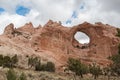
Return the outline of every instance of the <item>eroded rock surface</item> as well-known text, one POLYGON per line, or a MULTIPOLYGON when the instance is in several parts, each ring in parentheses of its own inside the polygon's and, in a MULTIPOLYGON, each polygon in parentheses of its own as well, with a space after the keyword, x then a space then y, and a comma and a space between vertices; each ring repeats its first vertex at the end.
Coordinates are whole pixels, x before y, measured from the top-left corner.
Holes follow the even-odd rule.
POLYGON ((44 27, 39 26, 36 28, 33 27, 32 23, 28 23, 21 27, 16 29, 13 24, 8 25, 5 29, 4 33, 0 36, 0 53, 6 54, 10 54, 27 55, 33 55, 41 57, 43 60, 48 61, 46 60, 51 61, 55 63, 57 68, 60 68, 65 65, 68 58, 71 57, 78 58, 83 62, 90 64, 94 62, 104 66, 110 63, 110 62, 107 58, 112 55, 117 54, 118 50, 118 45, 120 41, 120 39, 116 36, 117 32, 116 28, 106 24, 98 23, 92 24, 85 22, 82 24, 77 25, 72 27, 65 27, 60 24, 61 23, 53 22, 51 19, 48 23, 43 26, 44 27), (75 41, 74 35, 78 32, 82 32, 89 36, 90 40, 90 43, 86 45, 82 44, 80 44, 76 39, 75 41))

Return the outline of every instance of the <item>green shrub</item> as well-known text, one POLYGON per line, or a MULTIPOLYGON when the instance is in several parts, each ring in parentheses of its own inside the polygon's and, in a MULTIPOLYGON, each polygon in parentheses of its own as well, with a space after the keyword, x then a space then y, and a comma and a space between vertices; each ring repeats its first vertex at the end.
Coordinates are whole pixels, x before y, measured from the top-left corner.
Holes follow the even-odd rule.
POLYGON ((19 78, 19 80, 27 80, 27 78, 25 74, 23 73, 22 73, 19 78))
POLYGON ((120 28, 117 28, 117 32, 116 36, 120 37, 120 28))
POLYGON ((41 64, 41 71, 46 71, 46 64, 41 64))
POLYGON ((3 66, 3 55, 0 55, 0 66, 3 66))
POLYGON ((16 80, 17 78, 17 76, 13 69, 9 69, 6 74, 7 80, 16 80))
POLYGON ((36 63, 38 64, 35 65, 35 70, 37 71, 41 71, 41 62, 40 61, 36 63))
POLYGON ((118 46, 118 54, 120 54, 120 43, 118 46))
POLYGON ((7 67, 10 68, 11 66, 11 58, 8 56, 4 56, 3 61, 3 67, 7 67))
POLYGON ((12 68, 16 66, 14 65, 18 62, 18 58, 17 55, 14 55, 12 58, 8 56, 4 56, 3 59, 3 67, 5 67, 12 68))
POLYGON ((35 70, 38 71, 42 71, 55 72, 55 64, 52 62, 47 62, 47 64, 41 64, 40 60, 37 65, 36 63, 35 70))
POLYGON ((114 55, 109 58, 111 60, 115 63, 113 64, 118 64, 120 61, 120 54, 116 54, 118 55, 114 55))
POLYGON ((55 64, 52 62, 47 62, 46 67, 46 71, 53 72, 55 72, 55 64))
POLYGON ((55 72, 55 64, 52 62, 48 62, 45 64, 41 64, 41 59, 40 61, 38 57, 29 57, 28 60, 28 66, 34 67, 35 69, 35 71, 42 71, 55 72))

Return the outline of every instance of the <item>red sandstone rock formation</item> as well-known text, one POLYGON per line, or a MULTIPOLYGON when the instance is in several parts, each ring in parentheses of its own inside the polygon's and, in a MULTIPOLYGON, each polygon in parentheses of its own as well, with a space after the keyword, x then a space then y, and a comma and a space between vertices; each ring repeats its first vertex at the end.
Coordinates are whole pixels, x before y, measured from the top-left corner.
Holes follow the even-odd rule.
POLYGON ((8 25, 5 29, 4 33, 0 36, 0 52, 8 54, 11 53, 22 55, 34 55, 39 56, 44 60, 49 60, 54 62, 58 68, 65 65, 68 58, 70 57, 79 58, 82 62, 89 63, 89 64, 95 62, 101 65, 105 65, 109 64, 110 61, 107 58, 112 55, 117 54, 118 50, 118 45, 120 41, 120 39, 116 36, 117 32, 116 28, 109 25, 104 24, 100 23, 92 24, 85 22, 82 24, 77 25, 70 28, 71 27, 65 27, 60 24, 61 23, 53 22, 51 19, 50 21, 42 27, 40 26, 36 28, 33 27, 32 23, 28 23, 23 26, 19 28, 15 29, 13 24, 8 25), (74 35, 79 31, 84 33, 89 36, 90 40, 90 43, 86 45, 83 45, 77 42, 79 41, 75 40, 74 35))

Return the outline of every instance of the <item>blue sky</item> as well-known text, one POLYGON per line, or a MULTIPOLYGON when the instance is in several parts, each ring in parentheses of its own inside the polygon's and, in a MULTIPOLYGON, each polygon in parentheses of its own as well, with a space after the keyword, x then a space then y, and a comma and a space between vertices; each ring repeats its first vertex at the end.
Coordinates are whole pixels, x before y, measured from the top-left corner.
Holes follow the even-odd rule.
POLYGON ((6 26, 11 23, 14 23, 15 27, 19 27, 24 25, 25 23, 32 22, 35 27, 36 27, 41 24, 42 25, 43 25, 50 19, 54 20, 52 21, 57 21, 57 22, 61 21, 64 26, 72 27, 74 25, 80 24, 86 21, 92 23, 99 22, 103 22, 103 23, 112 25, 118 27, 120 26, 120 15, 119 17, 120 11, 120 0, 13 0, 0 0, 0 32, 1 34, 4 30, 5 26, 6 26))
POLYGON ((26 7, 22 6, 17 6, 16 9, 16 14, 23 16, 26 16, 30 11, 30 9, 26 7))
POLYGON ((80 6, 77 7, 79 8, 77 8, 73 11, 71 16, 66 22, 66 24, 71 24, 73 20, 78 18, 80 12, 81 13, 83 10, 84 12, 85 4, 84 2, 80 3, 80 6))
MULTIPOLYGON (((18 5, 15 10, 16 14, 23 16, 26 16, 28 13, 29 15, 30 9, 21 5, 18 5)), ((6 12, 5 11, 5 9, 4 8, 0 8, 0 13, 6 12)))
POLYGON ((4 8, 0 8, 0 14, 4 12, 5 11, 4 8))

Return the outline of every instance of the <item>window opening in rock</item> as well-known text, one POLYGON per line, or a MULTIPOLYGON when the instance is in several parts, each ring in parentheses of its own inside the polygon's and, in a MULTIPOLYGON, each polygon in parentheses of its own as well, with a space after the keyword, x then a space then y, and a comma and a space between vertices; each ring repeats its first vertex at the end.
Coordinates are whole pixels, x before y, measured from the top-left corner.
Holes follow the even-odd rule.
POLYGON ((90 39, 85 33, 81 32, 77 32, 74 36, 75 39, 81 44, 89 44, 90 43, 90 39))

